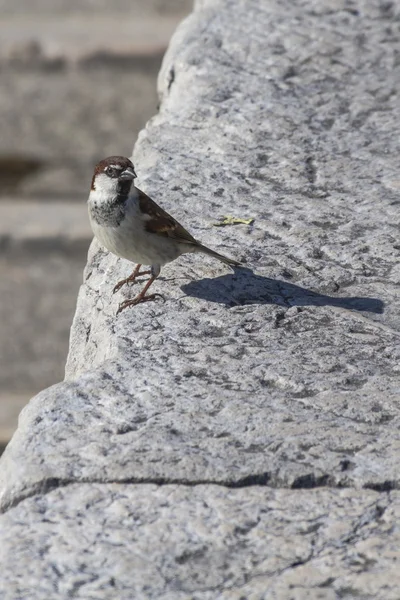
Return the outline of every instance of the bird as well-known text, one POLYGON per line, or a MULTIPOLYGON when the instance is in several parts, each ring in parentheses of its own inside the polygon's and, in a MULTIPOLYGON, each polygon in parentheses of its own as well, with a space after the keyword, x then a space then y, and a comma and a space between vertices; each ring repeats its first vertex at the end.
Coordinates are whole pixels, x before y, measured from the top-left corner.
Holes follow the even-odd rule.
POLYGON ((101 244, 112 253, 136 264, 135 268, 129 277, 118 282, 113 289, 114 294, 124 285, 132 283, 140 276, 149 275, 150 277, 138 295, 119 304, 117 315, 126 308, 157 299, 161 294, 147 294, 148 290, 160 273, 161 267, 185 253, 201 253, 211 256, 232 267, 242 266, 240 262, 218 253, 199 242, 177 221, 141 190, 134 185, 134 180, 137 176, 131 159, 121 156, 111 156, 102 160, 95 166, 88 201, 89 218, 93 234, 101 244), (149 269, 141 270, 142 265, 149 265, 149 269))

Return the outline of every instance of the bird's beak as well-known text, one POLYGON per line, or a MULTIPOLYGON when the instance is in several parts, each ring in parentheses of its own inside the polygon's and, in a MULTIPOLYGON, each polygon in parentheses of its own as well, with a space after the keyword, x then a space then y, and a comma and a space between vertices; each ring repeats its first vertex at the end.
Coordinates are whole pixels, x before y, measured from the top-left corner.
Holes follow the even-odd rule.
POLYGON ((119 180, 132 180, 137 177, 137 176, 133 167, 129 167, 121 173, 119 177, 119 180))

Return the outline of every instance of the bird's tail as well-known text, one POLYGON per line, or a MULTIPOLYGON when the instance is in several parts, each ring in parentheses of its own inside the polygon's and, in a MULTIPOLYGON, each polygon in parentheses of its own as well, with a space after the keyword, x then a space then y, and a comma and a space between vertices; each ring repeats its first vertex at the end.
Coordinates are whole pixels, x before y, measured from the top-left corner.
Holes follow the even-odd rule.
POLYGON ((198 247, 198 251, 202 252, 211 256, 219 260, 224 263, 233 267, 236 266, 241 266, 241 263, 235 260, 218 253, 205 246, 199 243, 198 247))

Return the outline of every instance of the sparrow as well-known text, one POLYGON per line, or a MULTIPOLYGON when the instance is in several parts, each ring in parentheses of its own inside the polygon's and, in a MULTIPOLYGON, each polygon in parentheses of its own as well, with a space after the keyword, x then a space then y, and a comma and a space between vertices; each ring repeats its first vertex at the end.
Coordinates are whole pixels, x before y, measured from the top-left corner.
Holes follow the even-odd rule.
POLYGON ((126 300, 119 305, 117 314, 128 307, 156 299, 161 294, 147 294, 150 287, 160 273, 162 266, 176 259, 182 254, 198 252, 209 255, 232 267, 241 266, 239 262, 215 252, 197 240, 177 221, 158 205, 148 196, 134 185, 134 180, 137 176, 133 164, 128 158, 120 156, 111 156, 99 162, 95 167, 88 202, 89 217, 92 230, 99 243, 114 254, 137 264, 130 276, 118 282, 113 289, 114 294, 124 285, 134 282, 137 277, 144 275, 151 276, 139 294, 132 299, 126 300), (148 270, 141 270, 142 264, 151 266, 148 270))

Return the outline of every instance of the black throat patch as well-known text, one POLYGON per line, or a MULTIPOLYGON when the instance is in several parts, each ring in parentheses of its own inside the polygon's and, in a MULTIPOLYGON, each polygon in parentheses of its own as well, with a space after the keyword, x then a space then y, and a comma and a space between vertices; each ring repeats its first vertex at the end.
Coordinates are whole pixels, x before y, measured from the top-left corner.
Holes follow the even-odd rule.
POLYGON ((97 202, 94 200, 90 202, 90 213, 94 221, 100 225, 107 227, 118 227, 125 217, 126 209, 126 204, 129 194, 131 188, 132 182, 128 180, 129 181, 122 181, 118 183, 117 194, 113 199, 108 202, 97 202))

